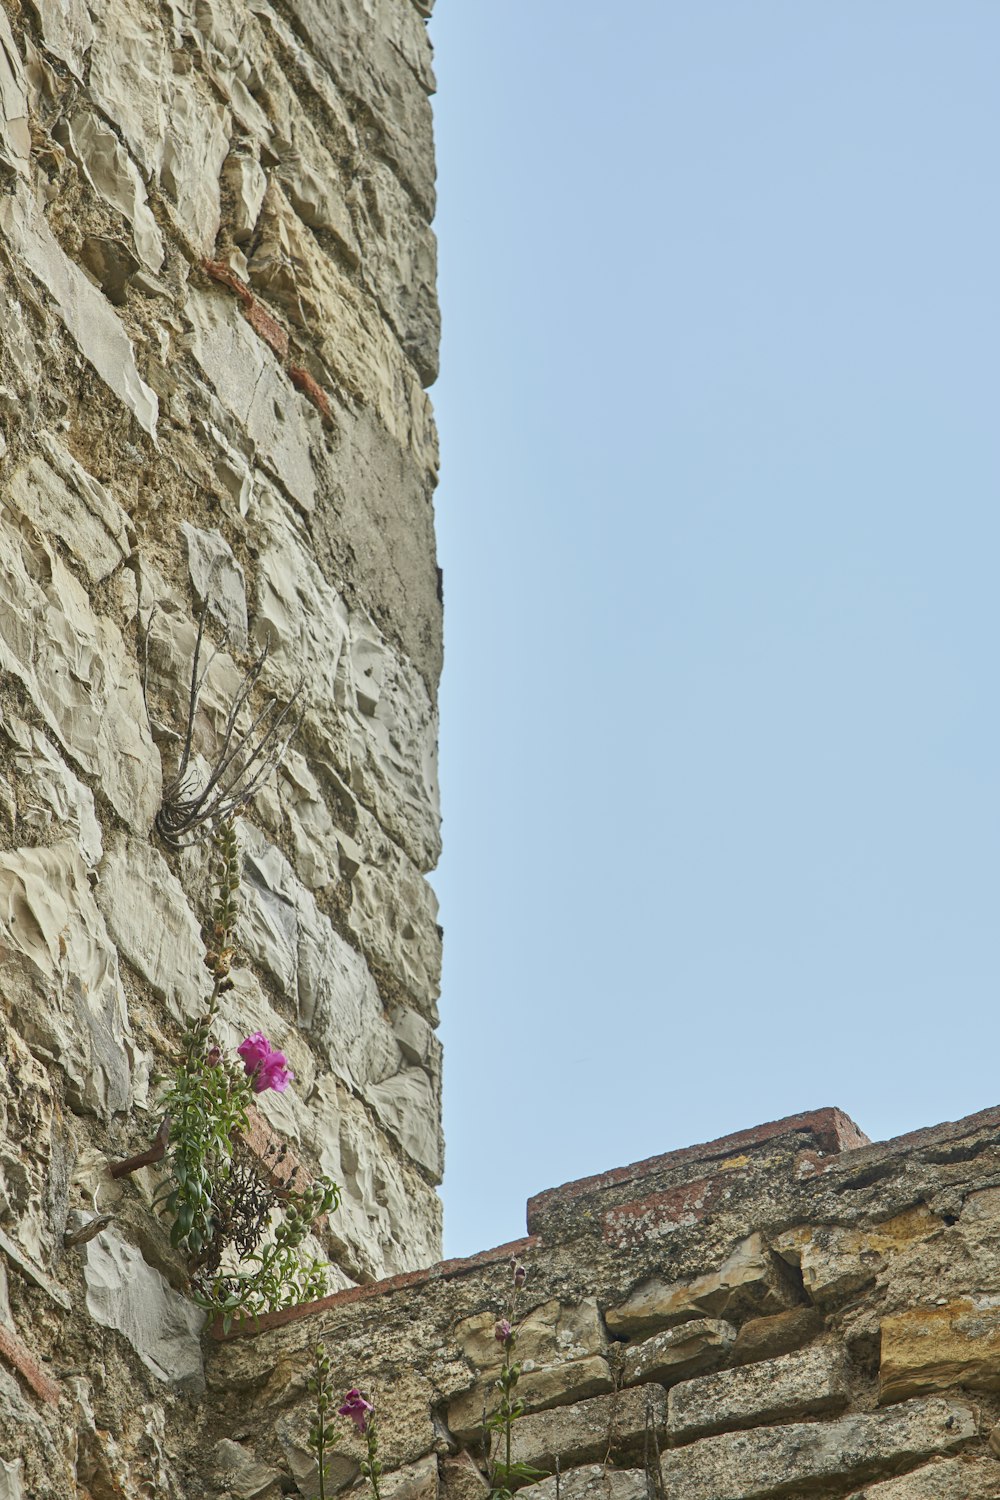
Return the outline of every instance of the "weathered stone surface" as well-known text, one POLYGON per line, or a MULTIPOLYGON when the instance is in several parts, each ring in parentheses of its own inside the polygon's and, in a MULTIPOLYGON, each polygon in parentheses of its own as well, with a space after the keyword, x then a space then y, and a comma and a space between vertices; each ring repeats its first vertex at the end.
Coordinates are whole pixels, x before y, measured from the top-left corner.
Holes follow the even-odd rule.
POLYGON ((214 1446, 212 1457, 217 1479, 231 1495, 233 1500, 270 1500, 270 1496, 280 1494, 281 1471, 268 1464, 255 1462, 245 1448, 240 1444, 224 1438, 214 1446))
POLYGON ((992 1458, 938 1459, 908 1474, 872 1484, 848 1496, 846 1500, 1000 1500, 1000 1465, 992 1458))
POLYGON ((649 1488, 646 1474, 643 1469, 615 1469, 602 1464, 593 1464, 561 1471, 558 1481, 554 1476, 534 1484, 525 1493, 530 1495, 532 1500, 648 1500, 649 1488))
POLYGON ((73 773, 42 732, 14 715, 0 722, 0 728, 13 746, 13 765, 16 781, 16 832, 23 839, 22 829, 30 830, 33 842, 42 842, 40 835, 73 836, 88 867, 96 867, 102 854, 102 832, 96 814, 93 794, 73 773))
POLYGON ((62 61, 78 79, 82 80, 85 57, 93 42, 94 30, 85 0, 37 0, 36 8, 39 18, 43 41, 47 50, 62 61))
POLYGON ((873 1281, 885 1263, 909 1246, 941 1231, 941 1221, 924 1206, 919 1206, 873 1227, 861 1230, 825 1225, 795 1227, 777 1236, 773 1242, 774 1249, 784 1259, 801 1270, 804 1287, 812 1299, 822 1306, 829 1306, 854 1294, 873 1281))
MULTIPOLYGON (((19 1249, 41 1266, 49 1263, 60 1233, 68 1196, 68 1162, 55 1089, 46 1069, 33 1056, 24 1039, 0 1015, 0 1219, 10 1227, 19 1249)), ((6 1300, 5 1285, 0 1288, 0 1324, 11 1321, 5 1314, 6 1300)))
POLYGON ((318 1080, 311 1103, 314 1114, 314 1132, 320 1168, 343 1186, 341 1207, 329 1225, 334 1248, 343 1255, 345 1264, 369 1278, 402 1272, 433 1263, 439 1253, 441 1226, 441 1202, 433 1188, 403 1160, 397 1159, 359 1100, 328 1074, 318 1080))
POLYGON ((60 247, 28 190, 19 190, 0 199, 0 232, 49 293, 66 328, 88 362, 149 435, 155 437, 158 411, 157 394, 141 379, 136 364, 134 350, 123 325, 103 295, 60 247))
POLYGON ((848 1405, 849 1385, 845 1352, 835 1346, 821 1346, 811 1350, 705 1376, 676 1385, 669 1391, 667 1430, 671 1444, 714 1433, 841 1411, 848 1405))
POLYGON ((207 605, 209 618, 221 627, 228 641, 238 649, 246 648, 248 631, 246 594, 244 574, 230 547, 217 528, 203 530, 183 521, 180 528, 186 544, 190 577, 200 607, 207 605))
POLYGON ((149 983, 155 994, 165 1001, 172 1017, 179 1023, 196 1014, 210 987, 203 964, 204 949, 198 924, 188 904, 184 890, 157 849, 147 842, 119 836, 114 837, 100 866, 100 880, 95 893, 109 931, 122 954, 149 983))
POLYGON ((942 1305, 916 1307, 881 1319, 880 1400, 886 1403, 958 1385, 982 1389, 1000 1389, 1000 1295, 992 1293, 957 1299, 942 1305))
POLYGON ((654 1381, 670 1384, 714 1367, 725 1360, 733 1346, 737 1331, 732 1324, 720 1319, 695 1318, 687 1322, 660 1332, 641 1342, 627 1346, 624 1357, 624 1378, 626 1384, 654 1381))
MULTIPOLYGON (((406 7, 382 4, 370 11, 351 0, 334 0, 327 5, 318 0, 294 0, 291 9, 301 33, 310 36, 313 48, 339 88, 362 105, 377 129, 382 147, 418 199, 428 218, 433 215, 435 199, 433 177, 428 171, 431 119, 427 90, 431 85, 427 73, 420 79, 387 35, 386 13, 394 11, 411 60, 423 69, 429 66, 426 41, 415 15, 405 17, 406 7)), ((255 9, 265 11, 264 0, 255 0, 255 9)))
POLYGON ((623 1304, 608 1309, 605 1315, 609 1332, 629 1336, 670 1326, 700 1313, 715 1317, 732 1317, 777 1312, 799 1301, 793 1286, 759 1234, 753 1234, 736 1246, 719 1270, 686 1282, 668 1282, 655 1278, 641 1283, 623 1304))
MULTIPOLYGON (((517 1393, 528 1412, 609 1392, 614 1386, 596 1300, 590 1297, 579 1304, 568 1306, 552 1298, 518 1319, 517 1357, 523 1369, 517 1393)), ((489 1406, 494 1399, 496 1378, 503 1355, 495 1337, 496 1314, 487 1312, 462 1320, 454 1331, 454 1343, 483 1378, 448 1405, 448 1426, 453 1433, 470 1438, 480 1430, 484 1405, 489 1406)))
POLYGON ((22 60, 14 39, 6 13, 0 11, 0 157, 23 176, 27 177, 31 143, 26 86, 22 60))
POLYGON ((235 417, 254 447, 258 461, 266 465, 272 476, 304 510, 312 510, 316 495, 316 477, 310 451, 312 437, 318 438, 321 430, 320 417, 300 398, 268 347, 257 337, 239 311, 235 300, 222 293, 202 293, 191 287, 184 310, 192 326, 191 351, 225 409, 235 417))
POLYGON ((39 441, 45 456, 36 455, 12 475, 3 499, 31 522, 37 529, 59 537, 79 562, 84 572, 93 583, 100 583, 119 566, 131 550, 128 537, 129 523, 126 514, 104 487, 84 470, 61 444, 49 434, 39 434, 39 441))
POLYGON ((138 1250, 107 1230, 83 1246, 87 1312, 98 1324, 118 1331, 126 1338, 142 1362, 158 1380, 174 1383, 197 1394, 205 1387, 199 1335, 206 1315, 186 1298, 173 1291, 160 1272, 147 1264, 138 1250))
POLYGON ((123 215, 132 227, 136 252, 143 264, 154 273, 161 269, 165 254, 162 236, 148 204, 146 189, 138 169, 121 144, 117 135, 92 111, 81 109, 67 123, 63 137, 65 144, 101 197, 123 215))
POLYGON ((567 1467, 612 1457, 617 1461, 623 1456, 641 1451, 647 1424, 655 1429, 663 1426, 666 1415, 666 1393, 654 1385, 595 1397, 569 1406, 558 1407, 526 1416, 513 1427, 512 1456, 515 1462, 550 1471, 554 1469, 557 1458, 567 1467))
POLYGON ((301 685, 310 739, 326 744, 349 788, 421 870, 433 864, 439 852, 436 746, 437 716, 421 677, 361 612, 351 611, 308 554, 288 511, 272 496, 263 494, 253 514, 268 539, 258 563, 254 633, 260 644, 271 643, 267 674, 285 699, 301 685))
POLYGON ((772 1496, 797 1494, 812 1485, 855 1482, 909 1465, 936 1454, 951 1454, 974 1439, 978 1430, 972 1408, 958 1401, 935 1398, 910 1402, 877 1414, 855 1414, 830 1422, 773 1427, 706 1438, 662 1455, 662 1469, 667 1492, 692 1500, 766 1500, 772 1496))
POLYGON ((64 1070, 75 1107, 106 1115, 126 1108, 130 1100, 130 1059, 136 1053, 118 972, 117 957, 92 893, 84 864, 75 844, 65 843, 46 848, 19 849, 0 856, 0 980, 4 994, 14 1007, 23 1035, 36 1051, 46 1054, 64 1070))
POLYGON ((20 530, 0 522, 0 668, 20 679, 50 730, 84 772, 97 778, 103 792, 124 820, 147 829, 160 803, 160 759, 151 740, 137 667, 115 623, 94 613, 84 589, 57 556, 27 527, 20 530))
POLYGON ((732 1352, 734 1362, 740 1364, 769 1359, 794 1351, 812 1340, 822 1329, 822 1317, 814 1307, 791 1308, 785 1312, 748 1320, 739 1330, 732 1352))

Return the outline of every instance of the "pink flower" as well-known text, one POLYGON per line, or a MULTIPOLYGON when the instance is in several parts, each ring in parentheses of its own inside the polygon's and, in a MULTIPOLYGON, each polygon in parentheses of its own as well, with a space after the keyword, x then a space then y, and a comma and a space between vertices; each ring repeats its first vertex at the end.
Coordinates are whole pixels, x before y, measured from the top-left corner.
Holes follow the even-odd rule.
POLYGON ((250 1078, 254 1092, 259 1093, 269 1089, 283 1093, 295 1076, 288 1066, 285 1055, 272 1046, 263 1032, 257 1031, 249 1036, 236 1050, 243 1061, 246 1073, 250 1078))
POLYGON ((353 1421, 359 1435, 364 1435, 367 1430, 369 1418, 374 1409, 373 1405, 367 1401, 357 1388, 352 1388, 346 1395, 343 1403, 338 1409, 338 1414, 347 1417, 353 1421))
POLYGON ((496 1322, 495 1327, 495 1338, 498 1343, 504 1344, 512 1337, 512 1328, 510 1322, 506 1319, 501 1319, 496 1322))

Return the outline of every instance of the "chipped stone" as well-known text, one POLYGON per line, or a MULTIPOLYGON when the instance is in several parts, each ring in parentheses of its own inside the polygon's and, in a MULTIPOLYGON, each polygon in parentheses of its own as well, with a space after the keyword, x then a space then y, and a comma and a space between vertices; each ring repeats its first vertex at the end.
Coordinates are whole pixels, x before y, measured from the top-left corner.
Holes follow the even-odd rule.
POLYGON ((961 1457, 954 1459, 938 1459, 908 1474, 868 1485, 863 1489, 852 1493, 846 1500, 1000 1500, 1000 1466, 993 1459, 961 1457))
POLYGON ((994 1295, 957 1298, 941 1305, 914 1307, 881 1319, 881 1357, 879 1375, 880 1401, 889 1402, 945 1389, 954 1385, 983 1389, 1000 1389, 1000 1300, 994 1295))
POLYGON ((59 537, 78 561, 88 578, 95 583, 103 582, 129 554, 128 518, 105 488, 82 468, 63 446, 49 434, 41 434, 39 440, 46 456, 35 455, 11 476, 3 499, 39 528, 59 537))
POLYGON ((736 1246, 719 1270, 689 1281, 668 1282, 655 1278, 642 1283, 622 1305, 606 1310, 606 1320, 609 1332, 628 1336, 672 1325, 699 1313, 711 1316, 731 1317, 776 1312, 795 1304, 799 1299, 789 1277, 768 1249, 761 1235, 756 1232, 736 1246))
POLYGON ((108 1229, 83 1246, 87 1312, 98 1324, 118 1331, 126 1338, 142 1362, 157 1379, 197 1394, 204 1390, 204 1376, 199 1335, 205 1319, 205 1313, 172 1289, 160 1272, 147 1264, 140 1252, 108 1229))
POLYGON ((65 843, 47 848, 16 850, 0 855, 0 972, 4 994, 14 1006, 25 1039, 63 1067, 75 1107, 105 1115, 127 1108, 130 1100, 130 1060, 135 1054, 115 952, 93 895, 79 851, 74 844, 65 843))
POLYGON ((149 435, 155 439, 158 409, 157 395, 140 377, 135 360, 135 354, 123 324, 100 291, 62 250, 26 188, 0 198, 0 230, 52 297, 65 326, 87 360, 149 435))
POLYGON ((148 829, 160 802, 160 762, 150 735, 137 667, 116 625, 93 612, 88 596, 67 568, 32 531, 5 526, 0 519, 0 667, 21 681, 51 731, 82 771, 97 778, 103 792, 123 820, 148 829))
POLYGON ((713 1367, 723 1362, 732 1348, 737 1333, 732 1324, 720 1319, 696 1318, 658 1333, 640 1343, 627 1345, 624 1356, 624 1377, 626 1384, 653 1381, 669 1384, 713 1367))
POLYGON ((247 609, 244 574, 229 545, 217 529, 203 530, 183 521, 180 528, 187 547, 189 573, 199 605, 207 605, 209 617, 221 626, 227 638, 238 649, 245 648, 247 641, 247 609))
POLYGON ((160 271, 165 257, 163 241, 155 219, 148 205, 146 189, 138 170, 114 132, 93 112, 81 109, 74 114, 66 128, 65 143, 101 197, 120 212, 132 227, 136 251, 142 263, 154 274, 160 271))

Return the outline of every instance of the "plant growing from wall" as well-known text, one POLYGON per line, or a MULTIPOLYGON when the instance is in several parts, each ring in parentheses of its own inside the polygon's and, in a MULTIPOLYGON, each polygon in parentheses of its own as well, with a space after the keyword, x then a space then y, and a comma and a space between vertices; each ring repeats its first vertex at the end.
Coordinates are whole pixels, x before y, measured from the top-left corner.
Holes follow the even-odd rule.
MULTIPOLYGON (((272 696, 244 728, 249 713, 249 705, 269 655, 266 644, 254 657, 234 695, 214 760, 203 786, 196 781, 192 766, 194 732, 201 692, 217 652, 214 648, 205 666, 201 666, 202 647, 210 601, 207 595, 199 616, 183 732, 175 735, 181 746, 176 772, 164 787, 161 804, 154 823, 165 845, 175 850, 207 838, 215 828, 245 807, 271 773, 278 768, 301 721, 301 714, 292 714, 298 692, 282 707, 272 696)), ((146 660, 143 685, 148 707, 148 654, 153 617, 151 613, 146 630, 146 660)))
POLYGON ((322 1345, 318 1344, 314 1351, 314 1371, 307 1384, 307 1388, 314 1399, 314 1413, 315 1419, 308 1438, 308 1445, 316 1455, 318 1482, 317 1500, 326 1500, 326 1488, 330 1459, 328 1455, 339 1439, 334 1423, 328 1419, 328 1412, 333 1400, 329 1385, 330 1365, 329 1357, 322 1345))
POLYGON ((493 1413, 484 1414, 483 1431, 483 1447, 491 1500, 510 1500, 517 1485, 543 1478, 542 1472, 529 1465, 514 1461, 512 1457, 512 1436, 515 1423, 524 1415, 525 1407, 515 1392, 521 1373, 521 1364, 516 1358, 517 1333, 520 1325, 517 1320, 517 1303, 527 1277, 526 1267, 513 1254, 510 1260, 512 1283, 506 1314, 495 1323, 495 1338, 503 1350, 503 1363, 495 1385, 500 1395, 493 1413))
POLYGON ((295 1171, 282 1187, 263 1182, 243 1142, 252 1097, 271 1088, 282 1093, 295 1078, 284 1057, 259 1030, 246 1038, 236 1050, 236 1058, 227 1058, 213 1035, 221 996, 231 989, 240 883, 240 853, 231 817, 219 825, 212 836, 214 894, 210 921, 203 930, 205 963, 214 981, 207 1008, 184 1032, 181 1056, 163 1095, 165 1116, 154 1148, 111 1169, 117 1177, 166 1155, 170 1177, 159 1197, 171 1218, 170 1243, 187 1255, 193 1299, 220 1315, 227 1330, 236 1315, 253 1316, 321 1296, 326 1292, 326 1262, 301 1257, 300 1249, 315 1220, 338 1207, 341 1190, 326 1176, 300 1190, 295 1187, 295 1171))

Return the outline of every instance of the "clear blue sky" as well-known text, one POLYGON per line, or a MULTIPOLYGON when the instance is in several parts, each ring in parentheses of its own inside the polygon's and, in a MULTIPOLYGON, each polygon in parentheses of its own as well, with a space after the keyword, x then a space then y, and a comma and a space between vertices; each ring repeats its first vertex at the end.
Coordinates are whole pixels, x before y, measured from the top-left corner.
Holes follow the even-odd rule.
POLYGON ((992 0, 637 0, 617 6, 586 0, 439 0, 430 26, 437 53, 443 375, 434 392, 444 451, 436 514, 447 610, 441 741, 446 853, 435 879, 443 916, 447 1253, 466 1254, 522 1233, 529 1192, 802 1109, 837 1103, 877 1138, 1000 1102, 998 992, 1000 468, 999 6, 992 0))

